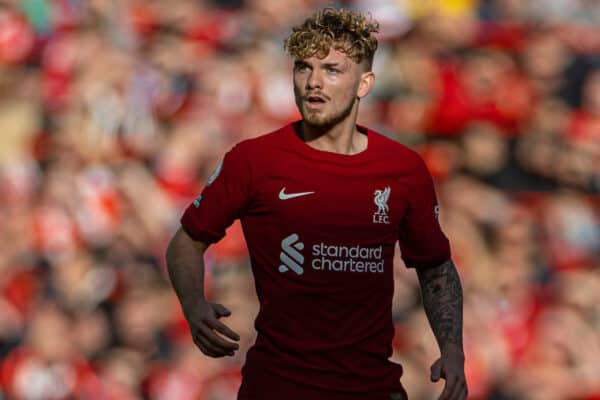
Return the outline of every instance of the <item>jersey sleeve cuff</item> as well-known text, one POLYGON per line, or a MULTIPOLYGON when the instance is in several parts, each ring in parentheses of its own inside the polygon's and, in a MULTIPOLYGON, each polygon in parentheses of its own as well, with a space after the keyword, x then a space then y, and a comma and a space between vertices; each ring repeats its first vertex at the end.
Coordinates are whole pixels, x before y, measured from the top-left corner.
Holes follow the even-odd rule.
POLYGON ((433 268, 441 265, 450 259, 451 255, 449 253, 444 255, 440 255, 439 257, 423 259, 407 258, 403 258, 404 263, 407 268, 421 269, 433 268))
POLYGON ((189 237, 196 241, 202 242, 206 244, 212 244, 217 242, 225 235, 221 235, 193 229, 185 222, 182 217, 181 222, 182 229, 186 232, 189 237))

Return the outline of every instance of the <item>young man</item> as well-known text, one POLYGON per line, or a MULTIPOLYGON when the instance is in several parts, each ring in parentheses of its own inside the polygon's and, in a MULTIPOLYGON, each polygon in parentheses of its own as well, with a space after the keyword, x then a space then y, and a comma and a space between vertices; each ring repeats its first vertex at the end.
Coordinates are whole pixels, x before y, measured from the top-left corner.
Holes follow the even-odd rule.
POLYGON ((447 380, 440 399, 466 399, 462 340, 462 288, 450 255, 449 245, 437 222, 438 208, 432 180, 421 158, 413 151, 373 131, 356 124, 359 102, 373 87, 372 59, 377 46, 377 23, 351 11, 326 8, 296 27, 284 44, 295 60, 293 76, 295 99, 303 119, 266 135, 239 143, 227 153, 203 191, 182 216, 182 227, 172 239, 166 255, 170 277, 180 300, 195 342, 203 353, 214 358, 234 354, 239 336, 218 319, 231 314, 224 306, 210 302, 203 297, 203 253, 210 244, 220 240, 235 217, 241 220, 251 259, 260 308, 255 324, 258 334, 255 345, 248 351, 239 398, 246 400, 295 400, 406 399, 406 393, 400 383, 402 367, 389 361, 394 330, 391 317, 393 286, 393 256, 395 243, 399 240, 404 262, 418 272, 425 309, 442 354, 431 368, 431 380, 447 380))

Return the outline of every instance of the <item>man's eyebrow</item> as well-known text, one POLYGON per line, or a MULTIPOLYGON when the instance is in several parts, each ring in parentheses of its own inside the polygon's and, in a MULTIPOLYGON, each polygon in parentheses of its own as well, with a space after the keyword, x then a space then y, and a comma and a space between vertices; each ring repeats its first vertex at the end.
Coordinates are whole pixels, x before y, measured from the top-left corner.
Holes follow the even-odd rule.
POLYGON ((322 64, 322 67, 325 68, 329 68, 342 69, 346 67, 346 64, 344 63, 337 62, 333 62, 331 63, 326 63, 322 64))
POLYGON ((297 60, 294 62, 294 66, 296 67, 305 66, 309 66, 309 65, 306 61, 302 60, 297 60))

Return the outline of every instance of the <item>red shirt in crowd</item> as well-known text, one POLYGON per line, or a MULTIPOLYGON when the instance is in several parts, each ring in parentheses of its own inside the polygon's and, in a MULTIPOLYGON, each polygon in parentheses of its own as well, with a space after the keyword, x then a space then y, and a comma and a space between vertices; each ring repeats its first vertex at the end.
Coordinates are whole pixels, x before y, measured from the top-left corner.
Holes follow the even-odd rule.
POLYGON ((438 206, 431 177, 422 159, 413 151, 371 130, 358 126, 359 130, 368 136, 368 148, 361 153, 348 155, 317 150, 306 144, 297 133, 293 123, 269 134, 241 142, 228 152, 200 195, 182 217, 183 228, 193 239, 208 243, 219 241, 235 218, 240 218, 249 250, 260 308, 255 324, 258 335, 255 345, 248 351, 239 399, 333 400, 338 399, 390 399, 390 393, 405 393, 399 379, 402 374, 401 366, 390 361, 394 331, 392 320, 393 258, 395 242, 399 240, 404 262, 410 267, 423 268, 439 265, 450 258, 449 244, 437 221, 438 206))

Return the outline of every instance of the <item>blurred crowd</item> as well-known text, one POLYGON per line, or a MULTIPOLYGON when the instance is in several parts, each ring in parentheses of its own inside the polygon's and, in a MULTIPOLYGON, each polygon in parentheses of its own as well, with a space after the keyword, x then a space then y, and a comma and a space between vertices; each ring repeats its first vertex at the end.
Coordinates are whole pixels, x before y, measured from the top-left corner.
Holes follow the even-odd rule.
MULTIPOLYGON (((187 326, 165 272, 164 251, 185 207, 193 200, 225 151, 238 141, 264 133, 298 118, 291 87, 291 63, 281 45, 291 26, 328 2, 313 0, 0 0, 0 398, 31 400, 80 399, 235 400, 245 352, 255 339, 253 320, 258 307, 244 241, 237 222, 207 256, 207 296, 233 310, 226 323, 241 335, 241 351, 234 357, 216 360, 203 356, 190 339, 187 326)), ((440 217, 464 284, 466 372, 472 399, 600 400, 600 0, 353 0, 333 4, 370 12, 380 23, 380 44, 374 67, 377 78, 374 92, 362 101, 359 122, 420 151, 433 175, 443 211, 440 217)), ((412 400, 432 400, 444 385, 429 382, 429 367, 439 354, 421 305, 416 274, 404 267, 398 255, 395 271, 394 321, 396 326, 393 359, 405 365, 403 381, 412 400)))

